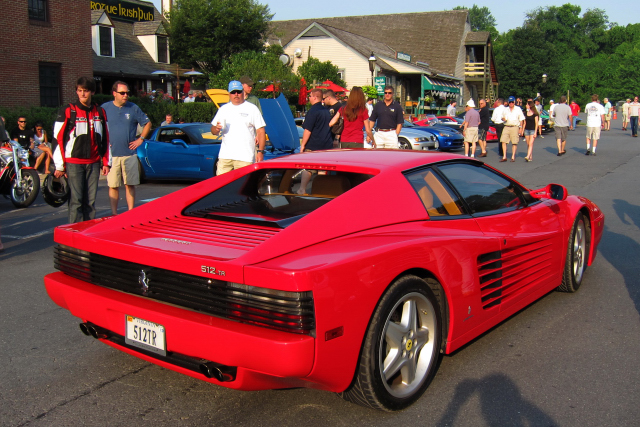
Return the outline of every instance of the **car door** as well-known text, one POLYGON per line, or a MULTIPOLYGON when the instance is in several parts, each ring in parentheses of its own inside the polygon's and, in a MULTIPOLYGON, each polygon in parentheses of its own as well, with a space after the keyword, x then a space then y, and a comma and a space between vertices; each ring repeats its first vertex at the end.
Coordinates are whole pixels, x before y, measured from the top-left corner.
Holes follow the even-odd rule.
POLYGON ((531 198, 518 183, 481 164, 459 162, 444 165, 437 167, 460 195, 471 214, 484 234, 497 240, 500 250, 487 256, 485 261, 493 266, 490 272, 479 271, 479 279, 481 283, 483 307, 500 306, 502 311, 510 309, 515 305, 523 306, 559 285, 561 274, 560 270, 564 247, 560 222, 557 213, 558 209, 557 202, 552 200, 543 201, 531 198), (488 279, 484 273, 490 273, 488 279))
POLYGON ((174 177, 186 179, 196 179, 200 168, 199 155, 199 145, 194 143, 182 128, 165 127, 159 129, 155 143, 149 145, 147 149, 147 156, 152 167, 158 176, 174 177))
POLYGON ((500 306, 496 304, 486 304, 482 301, 483 295, 492 292, 482 287, 491 286, 499 270, 492 260, 496 253, 500 253, 501 247, 499 239, 486 236, 482 231, 476 221, 469 213, 458 195, 438 172, 436 167, 427 167, 405 172, 405 176, 416 192, 423 204, 429 217, 423 224, 416 224, 418 234, 427 229, 430 238, 425 241, 428 251, 437 262, 438 277, 446 286, 446 292, 457 301, 450 306, 451 317, 464 320, 451 325, 453 336, 462 336, 485 324, 500 312, 500 306), (442 244, 442 239, 447 240, 447 244, 442 244))

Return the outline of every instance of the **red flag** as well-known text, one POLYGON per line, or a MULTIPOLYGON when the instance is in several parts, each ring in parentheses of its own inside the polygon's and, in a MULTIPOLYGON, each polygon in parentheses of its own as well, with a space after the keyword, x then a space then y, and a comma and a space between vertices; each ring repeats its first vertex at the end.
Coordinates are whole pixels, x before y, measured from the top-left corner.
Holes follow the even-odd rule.
POLYGON ((188 79, 187 79, 184 84, 183 87, 183 93, 187 95, 190 90, 190 83, 188 79))

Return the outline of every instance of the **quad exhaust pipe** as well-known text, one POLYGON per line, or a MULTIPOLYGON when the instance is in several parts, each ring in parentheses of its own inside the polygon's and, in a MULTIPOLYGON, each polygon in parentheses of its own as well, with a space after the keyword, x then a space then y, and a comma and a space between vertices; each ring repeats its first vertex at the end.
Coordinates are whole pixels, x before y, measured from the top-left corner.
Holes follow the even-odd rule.
MULTIPOLYGON (((237 367, 224 365, 215 362, 207 361, 201 359, 195 360, 182 355, 167 355, 169 359, 160 357, 161 359, 193 371, 199 372, 208 378, 212 378, 220 382, 228 382, 235 381, 237 374, 237 367), (185 359, 192 359, 186 362, 185 359)), ((114 335, 109 338, 108 331, 98 326, 92 324, 88 322, 84 322, 79 324, 80 329, 84 335, 90 336, 96 339, 107 339, 114 340, 114 335)))
POLYGON ((208 378, 213 378, 221 382, 227 382, 234 381, 236 376, 237 369, 234 367, 223 365, 213 362, 208 362, 200 364, 200 372, 208 378))
POLYGON ((95 326, 87 322, 88 323, 81 323, 79 326, 83 334, 90 336, 96 339, 105 339, 109 337, 105 334, 105 333, 101 331, 95 326))

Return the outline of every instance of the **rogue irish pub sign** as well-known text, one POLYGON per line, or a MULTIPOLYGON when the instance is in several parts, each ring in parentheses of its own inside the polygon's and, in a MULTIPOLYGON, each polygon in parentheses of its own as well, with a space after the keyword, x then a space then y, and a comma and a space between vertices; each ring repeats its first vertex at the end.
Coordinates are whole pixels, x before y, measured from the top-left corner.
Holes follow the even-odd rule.
POLYGON ((91 10, 104 10, 111 18, 116 19, 136 22, 147 21, 154 21, 154 6, 149 6, 118 0, 102 0, 98 1, 90 1, 91 10))

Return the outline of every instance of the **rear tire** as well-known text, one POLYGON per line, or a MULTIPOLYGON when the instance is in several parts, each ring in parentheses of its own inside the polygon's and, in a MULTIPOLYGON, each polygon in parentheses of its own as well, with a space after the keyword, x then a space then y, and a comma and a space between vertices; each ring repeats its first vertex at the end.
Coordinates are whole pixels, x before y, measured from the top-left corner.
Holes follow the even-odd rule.
POLYGON ((556 290, 566 292, 573 292, 577 291, 581 284, 587 265, 590 249, 590 228, 588 222, 582 213, 578 213, 573 224, 568 244, 564 271, 561 285, 556 290))
POLYGON ((21 169, 22 181, 22 187, 18 188, 17 181, 14 181, 11 186, 10 193, 10 198, 15 207, 20 208, 26 208, 34 202, 40 189, 40 181, 38 173, 32 169, 21 169))
POLYGON ((442 318, 437 296, 440 292, 432 289, 426 281, 432 281, 433 289, 437 289, 437 282, 431 279, 423 280, 415 276, 406 276, 395 281, 383 296, 374 312, 363 343, 355 377, 350 387, 339 395, 345 400, 378 410, 391 411, 403 409, 415 402, 424 392, 435 375, 439 364, 442 335, 442 318))

